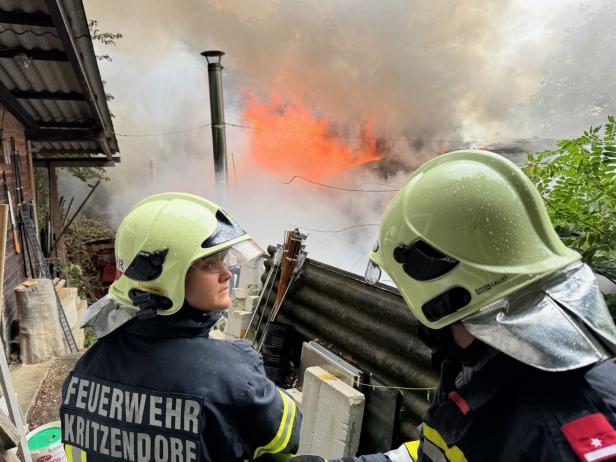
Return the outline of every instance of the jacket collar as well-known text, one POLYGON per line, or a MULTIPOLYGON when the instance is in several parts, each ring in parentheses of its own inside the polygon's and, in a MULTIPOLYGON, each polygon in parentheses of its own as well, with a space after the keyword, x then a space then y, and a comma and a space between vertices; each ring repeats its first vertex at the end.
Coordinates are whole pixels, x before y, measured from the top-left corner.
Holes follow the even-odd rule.
POLYGON ((132 335, 156 338, 195 337, 203 336, 207 337, 212 326, 219 320, 222 315, 222 311, 210 312, 202 312, 186 304, 177 313, 167 316, 156 316, 151 318, 145 319, 134 318, 122 326, 121 330, 132 335))

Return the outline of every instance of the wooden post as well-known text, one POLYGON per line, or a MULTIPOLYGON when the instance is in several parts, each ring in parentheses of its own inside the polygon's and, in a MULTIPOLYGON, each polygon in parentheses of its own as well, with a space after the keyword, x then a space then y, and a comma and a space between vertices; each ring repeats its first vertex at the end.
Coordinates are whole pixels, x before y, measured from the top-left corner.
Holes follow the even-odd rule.
POLYGON ((28 167, 30 183, 32 203, 33 203, 34 221, 33 219, 35 225, 37 238, 40 236, 39 231, 38 215, 37 206, 36 189, 35 180, 36 172, 33 165, 33 161, 31 147, 31 142, 28 140, 26 140, 26 150, 28 162, 28 167))
MULTIPOLYGON (((50 187, 50 208, 53 236, 54 236, 51 241, 53 243, 61 233, 62 229, 62 222, 60 218, 58 183, 57 172, 55 167, 51 166, 49 170, 50 176, 49 175, 50 187)), ((66 260, 64 240, 60 239, 56 245, 52 253, 56 258, 62 261, 66 260)))
MULTIPOLYGON (((20 458, 22 462, 32 462, 31 455, 28 447, 25 429, 25 424, 13 386, 4 348, 0 348, 0 380, 11 420, 19 432, 20 440, 19 448, 20 450, 20 458)), ((6 239, 8 224, 8 204, 0 204, 0 237, 0 271, 0 310, 3 310, 3 288, 6 247, 6 239)))

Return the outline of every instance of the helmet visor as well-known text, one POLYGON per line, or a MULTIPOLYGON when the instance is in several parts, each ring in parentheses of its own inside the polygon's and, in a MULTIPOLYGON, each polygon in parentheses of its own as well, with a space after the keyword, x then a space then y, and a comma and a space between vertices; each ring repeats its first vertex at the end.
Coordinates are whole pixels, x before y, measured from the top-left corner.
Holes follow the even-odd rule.
POLYGON ((191 267, 206 273, 218 273, 228 269, 236 268, 264 254, 264 252, 258 244, 251 239, 237 243, 230 247, 213 254, 205 256, 196 260, 191 263, 191 267))

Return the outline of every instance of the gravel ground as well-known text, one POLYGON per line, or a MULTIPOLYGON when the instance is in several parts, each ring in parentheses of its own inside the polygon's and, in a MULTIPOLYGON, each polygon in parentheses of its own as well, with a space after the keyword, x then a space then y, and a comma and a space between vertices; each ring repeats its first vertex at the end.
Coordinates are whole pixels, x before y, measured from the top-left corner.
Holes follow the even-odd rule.
POLYGON ((62 385, 65 379, 73 368, 82 353, 78 353, 59 357, 54 359, 45 378, 42 383, 40 388, 34 405, 31 409, 27 420, 31 428, 33 428, 54 421, 59 420, 59 409, 61 402, 62 385))

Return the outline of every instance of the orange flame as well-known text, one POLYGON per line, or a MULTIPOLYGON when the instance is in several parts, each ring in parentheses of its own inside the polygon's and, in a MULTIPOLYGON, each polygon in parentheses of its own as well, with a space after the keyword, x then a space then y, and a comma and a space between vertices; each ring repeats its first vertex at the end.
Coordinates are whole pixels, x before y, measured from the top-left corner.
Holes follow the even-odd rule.
POLYGON ((380 159, 375 138, 372 134, 372 122, 365 122, 356 135, 350 136, 337 135, 331 124, 324 118, 315 117, 296 97, 284 102, 278 95, 274 94, 269 102, 258 101, 253 95, 246 94, 246 105, 243 117, 246 125, 251 127, 249 145, 251 158, 261 167, 282 176, 300 175, 313 180, 319 180, 352 167, 380 159))

